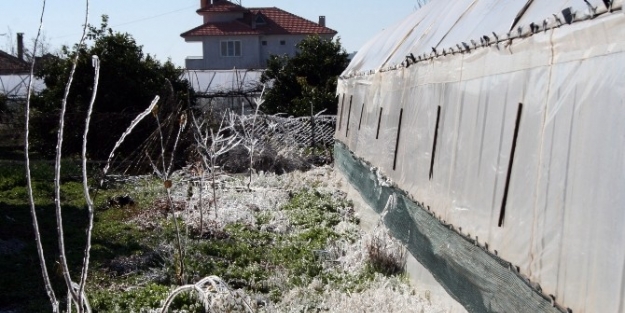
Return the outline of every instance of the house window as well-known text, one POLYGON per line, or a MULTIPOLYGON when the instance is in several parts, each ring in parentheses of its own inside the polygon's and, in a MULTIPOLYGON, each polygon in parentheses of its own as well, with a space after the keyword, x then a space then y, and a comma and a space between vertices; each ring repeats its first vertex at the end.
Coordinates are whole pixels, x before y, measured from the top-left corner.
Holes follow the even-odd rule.
POLYGON ((281 40, 280 43, 280 45, 285 45, 286 44, 285 40, 281 40))
POLYGON ((241 41, 221 41, 221 56, 224 57, 240 57, 241 55, 241 41))
POLYGON ((263 40, 262 42, 261 40, 261 44, 264 46, 268 45, 267 44, 267 41, 263 40))

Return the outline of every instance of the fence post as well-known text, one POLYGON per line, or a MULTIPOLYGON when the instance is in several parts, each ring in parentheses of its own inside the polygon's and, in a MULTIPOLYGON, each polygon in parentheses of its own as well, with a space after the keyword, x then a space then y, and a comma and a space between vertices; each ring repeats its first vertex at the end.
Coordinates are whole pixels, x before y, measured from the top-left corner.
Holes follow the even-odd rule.
POLYGON ((311 124, 311 147, 313 147, 314 148, 316 143, 315 138, 315 130, 314 113, 313 104, 311 101, 311 120, 310 118, 311 124))

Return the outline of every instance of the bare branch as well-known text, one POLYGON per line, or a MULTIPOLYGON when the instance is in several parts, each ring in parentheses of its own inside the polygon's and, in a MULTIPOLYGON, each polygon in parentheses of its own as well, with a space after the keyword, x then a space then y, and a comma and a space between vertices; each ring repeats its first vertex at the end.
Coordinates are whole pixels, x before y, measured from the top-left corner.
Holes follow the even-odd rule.
POLYGON ((216 173, 216 159, 220 156, 230 151, 238 146, 243 140, 239 139, 234 131, 233 123, 226 123, 226 118, 231 116, 227 110, 223 114, 218 128, 216 132, 209 125, 205 125, 204 121, 200 122, 194 115, 192 117, 195 128, 194 133, 194 137, 197 145, 198 153, 200 153, 203 163, 204 169, 210 169, 212 183, 213 201, 216 216, 218 206, 216 193, 217 193, 215 181, 216 173), (226 133, 232 130, 232 132, 226 133))
MULTIPOLYGON (((41 242, 41 238, 35 206, 33 194, 31 170, 30 169, 29 146, 29 133, 30 111, 30 105, 33 81, 34 76, 35 58, 32 58, 27 93, 27 98, 25 112, 25 137, 24 146, 25 156, 26 176, 27 180, 28 198, 34 231, 36 245, 44 282, 45 289, 51 303, 53 311, 55 313, 60 312, 59 303, 52 287, 47 268, 42 245, 41 242)), ((42 8, 38 31, 36 36, 33 50, 33 54, 36 54, 37 46, 41 33, 46 5, 46 0, 42 0, 42 8)))
POLYGON ((253 163, 254 151, 257 141, 254 137, 254 133, 256 124, 256 118, 257 118, 260 106, 264 103, 263 97, 266 86, 263 84, 263 89, 259 97, 255 99, 256 107, 251 128, 251 133, 248 140, 249 144, 250 156, 250 163, 249 167, 250 172, 249 174, 248 191, 251 187, 253 170, 253 163))
POLYGON ((106 165, 103 171, 103 175, 106 175, 110 166, 110 163, 116 151, 126 138, 132 131, 140 121, 152 112, 158 102, 160 98, 159 96, 155 96, 155 97, 148 108, 134 119, 126 130, 121 136, 116 143, 114 147, 109 155, 106 165))
POLYGON ((176 149, 182 132, 185 128, 187 123, 186 114, 183 113, 180 117, 179 123, 180 127, 179 127, 178 131, 171 154, 170 161, 169 165, 166 171, 166 175, 168 176, 172 173, 171 172, 172 167, 176 149))
MULTIPOLYGON (((170 306, 178 294, 188 291, 196 291, 197 295, 202 300, 205 312, 210 312, 210 306, 215 294, 226 293, 233 297, 235 296, 224 281, 220 278, 216 276, 209 276, 204 278, 195 284, 191 285, 191 284, 178 287, 171 292, 165 301, 163 307, 160 312, 164 313, 168 312, 170 306)), ((254 313, 248 302, 242 299, 244 305, 247 312, 254 313)))
POLYGON ((167 169, 165 163, 165 153, 164 140, 163 135, 162 128, 159 117, 158 118, 158 113, 156 110, 152 111, 157 123, 157 129, 158 127, 160 141, 161 153, 163 175, 163 179, 166 180, 168 179, 168 174, 167 169))
MULTIPOLYGON (((67 262, 65 248, 60 195, 60 177, 63 137, 68 97, 76 70, 78 61, 80 54, 77 50, 72 62, 72 66, 68 80, 65 87, 64 95, 61 106, 61 111, 59 119, 59 127, 57 135, 57 140, 55 164, 55 201, 58 239, 60 262, 65 282, 78 308, 79 313, 83 311, 80 302, 79 297, 75 290, 71 287, 72 283, 67 262)), ((85 18, 82 35, 78 45, 79 48, 84 44, 88 22, 89 10, 89 0, 86 0, 85 18)))
POLYGON ((95 101, 98 88, 100 68, 100 62, 98 56, 94 54, 93 59, 93 65, 95 69, 94 82, 93 90, 85 122, 85 128, 83 137, 82 154, 81 156, 82 162, 83 190, 88 210, 88 217, 87 240, 84 252, 83 264, 78 293, 79 297, 78 303, 82 303, 85 286, 88 272, 90 255, 91 243, 94 215, 94 205, 89 193, 87 170, 87 160, 86 156, 88 135, 92 112, 95 101))

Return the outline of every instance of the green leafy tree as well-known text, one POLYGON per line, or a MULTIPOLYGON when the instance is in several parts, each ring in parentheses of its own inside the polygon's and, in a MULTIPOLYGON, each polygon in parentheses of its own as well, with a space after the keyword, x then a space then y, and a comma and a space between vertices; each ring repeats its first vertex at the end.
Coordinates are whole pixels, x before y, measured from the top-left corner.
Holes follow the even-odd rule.
MULTIPOLYGON (((151 56, 142 52, 142 48, 130 34, 117 32, 108 27, 108 18, 104 14, 100 27, 89 26, 88 38, 92 44, 73 48, 63 47, 58 55, 44 59, 36 75, 43 79, 47 87, 33 103, 36 115, 33 124, 35 128, 33 132, 37 145, 45 155, 52 151, 56 142, 56 126, 62 98, 74 55, 79 54, 78 64, 69 96, 66 119, 71 126, 65 130, 64 145, 64 153, 73 154, 79 152, 84 128, 84 121, 93 86, 94 71, 92 65, 92 56, 98 55, 101 66, 99 84, 88 141, 88 153, 92 158, 105 159, 115 142, 133 119, 150 104, 151 100, 158 94, 161 98, 159 105, 159 116, 166 116, 186 105, 190 95, 189 83, 181 77, 182 70, 169 61, 162 63, 151 56)), ((119 153, 126 154, 132 151, 155 129, 155 125, 149 121, 144 121, 131 137, 127 139, 119 153)))
POLYGON ((295 116, 310 115, 312 106, 314 113, 325 109, 327 114, 336 114, 336 99, 335 95, 338 75, 346 68, 348 61, 348 55, 342 47, 339 39, 333 40, 324 39, 317 36, 310 36, 297 44, 298 51, 294 57, 272 55, 268 61, 268 66, 261 79, 263 83, 273 81, 273 86, 266 94, 264 111, 271 114, 284 113, 295 116))

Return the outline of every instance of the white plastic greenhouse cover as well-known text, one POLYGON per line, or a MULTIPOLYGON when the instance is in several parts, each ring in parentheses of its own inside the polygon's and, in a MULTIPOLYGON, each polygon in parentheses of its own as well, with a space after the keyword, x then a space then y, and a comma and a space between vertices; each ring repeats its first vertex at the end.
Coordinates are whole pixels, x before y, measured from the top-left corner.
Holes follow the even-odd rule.
POLYGON ((577 0, 548 0, 520 1, 498 0, 432 0, 429 4, 373 37, 355 56, 339 80, 338 89, 340 115, 336 135, 356 156, 373 165, 413 198, 430 206, 434 214, 472 237, 478 237, 503 259, 519 266, 520 272, 541 286, 544 293, 554 295, 557 302, 575 312, 625 312, 625 15, 622 9, 623 1, 577 0), (440 120, 437 124, 437 112, 440 106, 440 120), (438 140, 433 141, 438 127, 438 140), (400 136, 397 131, 402 118, 400 136))
MULTIPOLYGON (((12 98, 25 98, 27 94, 28 85, 29 81, 29 75, 24 74, 22 75, 0 75, 0 93, 12 98)), ((43 80, 39 79, 35 79, 33 82, 33 88, 34 92, 39 92, 46 88, 43 80)))
POLYGON ((191 86, 197 93, 206 94, 235 91, 245 92, 257 90, 260 83, 260 79, 263 72, 262 70, 240 70, 235 69, 231 70, 187 70, 183 73, 182 77, 190 82, 191 86))

